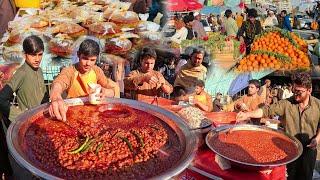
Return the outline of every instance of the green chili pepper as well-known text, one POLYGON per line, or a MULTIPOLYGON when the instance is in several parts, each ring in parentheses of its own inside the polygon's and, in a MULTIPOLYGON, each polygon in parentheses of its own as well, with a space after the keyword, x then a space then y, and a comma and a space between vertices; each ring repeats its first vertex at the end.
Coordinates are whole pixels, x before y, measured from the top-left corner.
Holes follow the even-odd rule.
POLYGON ((131 133, 138 139, 140 144, 143 149, 144 146, 144 142, 141 136, 137 133, 133 131, 131 133))
POLYGON ((78 148, 74 150, 68 152, 71 154, 75 154, 78 153, 84 149, 84 148, 87 144, 90 138, 88 137, 87 136, 83 144, 78 148))
POLYGON ((98 145, 96 149, 95 154, 98 155, 98 153, 101 149, 103 147, 104 143, 103 142, 99 144, 98 145))
POLYGON ((130 150, 131 151, 133 152, 133 148, 132 145, 126 137, 118 137, 125 142, 130 150))
POLYGON ((94 139, 90 139, 85 146, 80 152, 81 153, 86 152, 94 142, 96 140, 94 139))

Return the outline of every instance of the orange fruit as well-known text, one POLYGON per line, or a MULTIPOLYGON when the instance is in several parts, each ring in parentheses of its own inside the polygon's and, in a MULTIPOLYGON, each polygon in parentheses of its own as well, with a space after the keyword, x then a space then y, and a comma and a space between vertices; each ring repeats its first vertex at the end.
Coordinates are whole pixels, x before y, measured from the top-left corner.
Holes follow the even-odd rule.
POLYGON ((271 61, 268 65, 268 67, 273 68, 274 68, 274 65, 271 61))

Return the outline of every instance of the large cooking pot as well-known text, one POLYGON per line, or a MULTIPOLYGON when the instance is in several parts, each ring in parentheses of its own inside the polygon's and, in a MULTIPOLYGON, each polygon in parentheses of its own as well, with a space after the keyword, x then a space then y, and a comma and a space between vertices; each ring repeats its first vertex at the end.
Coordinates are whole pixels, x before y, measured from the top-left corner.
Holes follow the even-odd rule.
MULTIPOLYGON (((122 104, 126 106, 147 112, 159 118, 173 129, 177 135, 184 150, 183 151, 181 157, 178 162, 164 172, 160 174, 155 175, 152 179, 167 179, 178 174, 184 170, 189 164, 193 159, 196 148, 197 140, 194 134, 189 130, 188 126, 181 118, 170 112, 164 109, 145 103, 132 100, 124 99, 113 99, 107 98, 106 100, 108 104, 122 104)), ((7 142, 9 150, 11 154, 17 163, 35 175, 45 179, 62 179, 52 174, 45 171, 38 166, 27 155, 22 146, 23 139, 25 135, 26 131, 30 125, 32 121, 33 117, 43 114, 43 112, 47 111, 49 104, 44 104, 26 112, 21 115, 17 118, 15 122, 11 123, 7 133, 7 142)), ((77 98, 65 100, 66 103, 71 106, 74 105, 82 105, 88 102, 88 98, 77 98)))
MULTIPOLYGON (((246 169, 247 170, 255 170, 253 171, 271 169, 278 166, 285 165, 296 160, 302 153, 303 150, 302 145, 296 138, 285 133, 281 131, 273 129, 263 126, 250 125, 246 124, 243 124, 239 125, 228 125, 219 127, 214 129, 207 134, 206 139, 206 143, 210 149, 216 153, 217 154, 230 161, 231 165, 234 166, 246 169), (212 143, 213 141, 217 140, 217 135, 221 134, 222 133, 232 133, 238 130, 246 130, 262 132, 267 132, 274 133, 277 135, 279 135, 287 140, 291 143, 293 144, 296 149, 296 154, 290 159, 275 163, 269 163, 265 164, 242 162, 233 158, 227 156, 223 154, 218 150, 215 147, 212 143)), ((257 143, 259 143, 258 140, 257 143)), ((268 151, 267 148, 266 151, 268 151)))

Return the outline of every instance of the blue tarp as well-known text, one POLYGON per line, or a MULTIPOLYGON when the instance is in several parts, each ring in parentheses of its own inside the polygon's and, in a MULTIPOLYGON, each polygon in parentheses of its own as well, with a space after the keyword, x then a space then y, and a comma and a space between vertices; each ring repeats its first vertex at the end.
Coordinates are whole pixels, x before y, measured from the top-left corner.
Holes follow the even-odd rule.
POLYGON ((241 12, 241 8, 238 6, 233 7, 221 6, 204 6, 200 12, 202 14, 208 15, 211 14, 217 14, 221 15, 220 14, 228 9, 230 9, 234 12, 241 12))
POLYGON ((221 14, 221 12, 225 11, 223 10, 224 9, 219 6, 206 6, 199 12, 202 14, 207 14, 205 15, 212 14, 221 14))

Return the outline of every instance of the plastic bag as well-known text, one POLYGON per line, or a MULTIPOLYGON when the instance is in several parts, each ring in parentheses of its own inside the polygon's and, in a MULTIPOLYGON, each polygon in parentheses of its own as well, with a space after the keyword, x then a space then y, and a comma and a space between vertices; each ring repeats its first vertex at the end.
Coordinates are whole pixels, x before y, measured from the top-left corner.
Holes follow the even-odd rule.
POLYGON ((159 30, 160 26, 159 24, 153 22, 147 21, 141 21, 138 25, 136 29, 138 29, 136 30, 140 32, 142 31, 146 31, 155 32, 159 30))
POLYGON ((66 34, 71 37, 76 38, 87 34, 87 30, 81 26, 77 24, 73 23, 61 23, 57 25, 56 25, 53 30, 53 33, 57 34, 59 33, 66 34))
POLYGON ((129 51, 132 47, 132 42, 129 40, 125 38, 113 38, 109 40, 108 40, 105 45, 105 52, 112 54, 118 55, 123 54, 124 54, 129 51))
POLYGON ((120 26, 119 28, 115 23, 109 22, 97 22, 88 26, 89 30, 89 34, 94 36, 98 38, 111 38, 115 36, 116 35, 121 32, 120 26))
POLYGON ((123 11, 115 9, 110 9, 110 8, 106 10, 105 9, 104 14, 105 18, 109 21, 113 22, 122 27, 136 27, 140 21, 139 18, 138 14, 132 11, 123 11))
POLYGON ((71 57, 73 52, 74 46, 74 40, 70 37, 65 34, 59 34, 50 40, 49 44, 49 51, 53 54, 62 57, 67 57, 67 58, 71 57))

